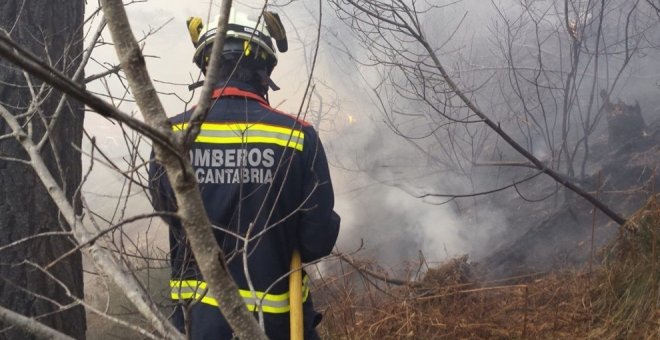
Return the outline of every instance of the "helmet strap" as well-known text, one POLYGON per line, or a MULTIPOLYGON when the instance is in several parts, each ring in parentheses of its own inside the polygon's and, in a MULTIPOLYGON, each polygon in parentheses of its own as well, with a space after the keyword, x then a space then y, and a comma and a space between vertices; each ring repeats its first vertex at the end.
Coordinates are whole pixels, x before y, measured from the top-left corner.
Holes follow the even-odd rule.
POLYGON ((268 88, 269 88, 274 91, 276 91, 280 90, 280 87, 275 84, 275 83, 266 71, 265 69, 261 69, 257 71, 258 75, 264 80, 268 88))

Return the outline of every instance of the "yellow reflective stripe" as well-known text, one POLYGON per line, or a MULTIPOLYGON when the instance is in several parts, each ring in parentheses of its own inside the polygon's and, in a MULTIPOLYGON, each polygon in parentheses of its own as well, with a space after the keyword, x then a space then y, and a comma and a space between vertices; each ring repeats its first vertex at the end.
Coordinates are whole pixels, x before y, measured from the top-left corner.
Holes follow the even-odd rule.
POLYGON ((186 129, 187 129, 188 124, 173 124, 172 126, 172 130, 175 132, 180 132, 185 130, 186 129))
POLYGON ((298 143, 292 140, 276 138, 262 137, 254 137, 248 136, 244 138, 240 137, 218 137, 204 136, 200 134, 196 138, 195 142, 201 143, 214 144, 246 144, 255 143, 270 144, 274 144, 286 147, 290 147, 299 151, 303 150, 303 143, 298 143))
POLYGON ((205 290, 207 286, 206 282, 202 281, 192 280, 185 280, 181 281, 175 280, 171 280, 170 283, 170 288, 192 288, 194 289, 205 290))
MULTIPOLYGON (((285 301, 288 303, 290 292, 286 292, 281 294, 268 294, 261 292, 255 291, 254 294, 249 290, 239 290, 240 295, 244 298, 253 298, 255 294, 258 299, 267 300, 273 302, 278 302, 285 301)), ((305 276, 303 283, 303 297, 305 300, 309 292, 309 277, 305 276)))
MULTIPOLYGON (((296 130, 285 127, 259 123, 203 123, 201 126, 201 130, 216 131, 236 131, 257 130, 276 132, 286 134, 291 134, 293 138, 298 137, 303 138, 304 135, 301 130, 296 130)), ((182 131, 188 128, 189 124, 186 123, 173 124, 173 130, 178 131, 182 131)))
MULTIPOLYGON (((257 304, 260 304, 263 311, 267 313, 286 313, 290 311, 289 298, 289 292, 278 294, 267 294, 263 292, 252 292, 248 290, 239 289, 239 293, 244 300, 248 309, 253 312, 257 310, 257 304)), ((205 281, 187 280, 182 281, 170 280, 171 294, 171 299, 176 300, 188 300, 193 299, 215 307, 219 306, 218 301, 214 298, 208 295, 206 290, 207 286, 205 281)), ((309 277, 305 276, 303 280, 303 302, 307 300, 310 291, 309 284, 309 277)))
MULTIPOLYGON (((296 130, 284 127, 257 123, 226 123, 222 124, 216 123, 203 123, 200 128, 200 132, 195 141, 200 143, 219 144, 235 144, 258 143, 274 144, 286 147, 290 147, 302 151, 304 140, 304 133, 300 130, 296 130)), ((188 128, 189 123, 180 123, 172 126, 173 131, 180 132, 188 128)))

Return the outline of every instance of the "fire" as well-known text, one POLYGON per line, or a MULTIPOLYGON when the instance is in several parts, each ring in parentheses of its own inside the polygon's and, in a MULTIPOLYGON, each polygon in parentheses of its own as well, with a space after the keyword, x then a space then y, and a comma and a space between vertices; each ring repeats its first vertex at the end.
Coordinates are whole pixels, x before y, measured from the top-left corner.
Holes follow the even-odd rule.
POLYGON ((349 114, 348 117, 348 122, 349 124, 353 124, 355 121, 354 117, 353 116, 349 114))

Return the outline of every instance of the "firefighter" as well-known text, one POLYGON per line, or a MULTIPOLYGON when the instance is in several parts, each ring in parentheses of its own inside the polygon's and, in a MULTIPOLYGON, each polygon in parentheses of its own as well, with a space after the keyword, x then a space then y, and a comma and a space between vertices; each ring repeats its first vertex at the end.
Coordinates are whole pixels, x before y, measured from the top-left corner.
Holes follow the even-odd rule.
MULTIPOLYGON (((334 196, 326 156, 317 132, 306 122, 271 108, 268 99, 268 89, 276 87, 270 77, 278 58, 271 37, 276 35, 279 52, 286 51, 286 38, 278 16, 268 13, 267 23, 258 23, 242 13, 231 10, 219 74, 221 81, 215 85, 213 96, 214 102, 189 153, 208 215, 213 225, 215 237, 225 255, 229 271, 238 286, 248 308, 257 317, 260 308, 263 315, 266 334, 270 339, 289 339, 289 299, 288 274, 294 250, 299 250, 303 262, 311 262, 329 254, 334 246, 339 231, 340 217, 333 211, 334 196)), ((233 334, 217 307, 219 302, 206 292, 206 285, 193 257, 180 222, 175 218, 165 218, 170 227, 171 265, 171 298, 176 304, 172 319, 177 328, 183 332, 187 330, 191 339, 231 339, 233 334)), ((217 20, 209 27, 203 27, 199 18, 190 18, 188 24, 195 49, 194 62, 204 72, 209 61, 217 20)), ((149 171, 153 205, 158 211, 176 211, 177 207, 167 177, 159 165, 152 162, 149 171)), ((319 338, 314 328, 320 321, 320 314, 314 311, 309 289, 309 278, 303 273, 303 319, 305 340, 319 338)), ((185 133, 192 109, 170 119, 175 132, 185 133)))

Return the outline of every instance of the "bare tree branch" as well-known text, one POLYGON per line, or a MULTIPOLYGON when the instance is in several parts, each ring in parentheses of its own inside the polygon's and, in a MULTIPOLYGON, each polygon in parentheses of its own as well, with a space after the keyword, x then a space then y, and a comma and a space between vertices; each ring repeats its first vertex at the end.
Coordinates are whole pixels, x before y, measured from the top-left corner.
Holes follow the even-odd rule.
POLYGON ((653 1, 655 0, 646 0, 647 3, 656 11, 659 16, 660 14, 660 4, 655 4, 653 1))
POLYGON ((73 340, 75 339, 39 322, 32 318, 30 318, 0 306, 0 320, 4 321, 22 329, 33 335, 38 339, 68 340, 73 340))
POLYGON ((103 116, 115 119, 138 131, 142 132, 151 139, 169 149, 175 150, 172 142, 156 129, 149 125, 119 111, 114 107, 102 100, 86 91, 83 86, 74 82, 69 79, 59 71, 44 63, 30 53, 26 51, 4 34, 0 34, 0 55, 37 77, 87 105, 103 116))
POLYGON ((585 199, 596 207, 617 223, 622 225, 627 221, 600 200, 578 186, 562 174, 543 163, 523 146, 512 138, 508 133, 474 102, 470 98, 466 92, 447 71, 436 52, 427 39, 424 31, 420 25, 417 16, 418 12, 413 5, 409 5, 402 1, 398 1, 394 4, 375 0, 367 1, 345 0, 333 0, 337 9, 346 13, 350 16, 353 25, 365 25, 361 33, 377 48, 381 48, 383 53, 395 54, 408 62, 416 64, 423 63, 405 55, 408 51, 402 46, 397 47, 392 45, 396 39, 386 36, 384 32, 403 35, 407 39, 413 39, 425 52, 424 56, 430 59, 430 63, 424 65, 436 71, 446 86, 472 113, 480 118, 487 127, 493 131, 517 152, 531 162, 535 168, 549 176, 554 180, 585 199), (372 29, 378 33, 379 40, 371 38, 372 29), (350 5, 353 9, 353 13, 349 13, 346 5, 350 5))
POLYGON ((118 65, 117 65, 105 71, 86 77, 83 82, 88 83, 93 81, 107 76, 111 74, 118 74, 121 69, 122 68, 118 65))

